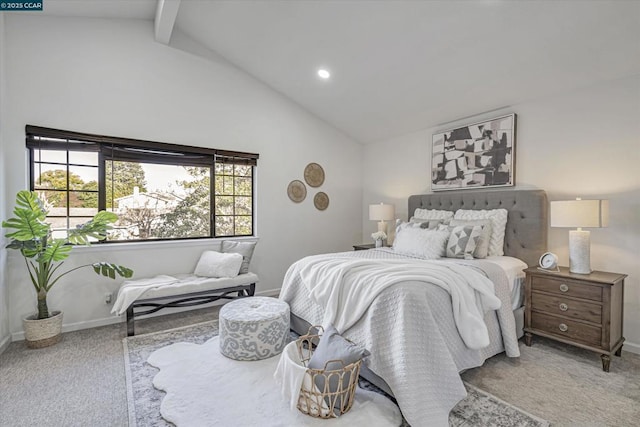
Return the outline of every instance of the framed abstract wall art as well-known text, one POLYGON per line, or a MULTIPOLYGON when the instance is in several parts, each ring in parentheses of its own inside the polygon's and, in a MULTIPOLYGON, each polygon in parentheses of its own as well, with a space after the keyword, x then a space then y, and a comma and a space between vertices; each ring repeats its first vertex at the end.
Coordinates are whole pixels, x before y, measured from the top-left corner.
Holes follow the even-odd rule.
POLYGON ((510 114, 434 134, 432 138, 432 163, 431 186, 432 191, 512 186, 515 184, 515 150, 516 114, 510 114))

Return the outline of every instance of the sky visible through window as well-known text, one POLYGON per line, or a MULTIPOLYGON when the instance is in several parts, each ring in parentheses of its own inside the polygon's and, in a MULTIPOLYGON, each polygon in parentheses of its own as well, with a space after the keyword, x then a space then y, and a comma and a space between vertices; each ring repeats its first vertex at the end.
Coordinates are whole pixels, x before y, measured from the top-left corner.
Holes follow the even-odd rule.
MULTIPOLYGON (((167 188, 171 185, 175 186, 176 181, 190 180, 192 178, 184 167, 172 167, 171 173, 167 173, 167 165, 161 165, 146 163, 140 163, 145 175, 145 179, 148 191, 161 191, 167 188)), ((69 159, 73 163, 88 164, 95 163, 96 153, 73 152, 75 159, 69 159)), ((90 171, 83 169, 76 172, 86 183, 96 179, 94 174, 90 171)), ((62 151, 51 151, 48 153, 59 153, 51 155, 52 161, 66 163, 66 152, 62 151)))

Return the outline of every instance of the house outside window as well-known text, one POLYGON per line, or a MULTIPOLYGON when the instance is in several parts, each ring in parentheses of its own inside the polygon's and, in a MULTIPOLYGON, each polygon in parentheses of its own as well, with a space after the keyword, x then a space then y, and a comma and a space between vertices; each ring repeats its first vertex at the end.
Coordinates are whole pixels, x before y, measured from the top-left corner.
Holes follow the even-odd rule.
POLYGON ((257 154, 101 136, 32 126, 26 126, 26 141, 30 157, 31 189, 39 193, 48 210, 47 220, 52 223, 54 237, 65 238, 68 230, 87 221, 101 209, 117 213, 119 218, 105 242, 115 242, 245 236, 254 236, 254 170, 257 166, 257 154))

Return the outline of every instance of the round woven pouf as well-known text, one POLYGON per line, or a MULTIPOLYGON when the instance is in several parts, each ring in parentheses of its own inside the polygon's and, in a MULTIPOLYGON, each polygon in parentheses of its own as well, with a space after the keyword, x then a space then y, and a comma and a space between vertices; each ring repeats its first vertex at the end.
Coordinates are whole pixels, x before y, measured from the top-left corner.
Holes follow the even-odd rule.
POLYGON ((264 359, 280 354, 289 341, 290 313, 288 304, 275 298, 263 297, 248 297, 235 300, 226 304, 221 308, 219 316, 220 321, 219 340, 221 353, 231 359, 246 361, 252 361, 264 359))

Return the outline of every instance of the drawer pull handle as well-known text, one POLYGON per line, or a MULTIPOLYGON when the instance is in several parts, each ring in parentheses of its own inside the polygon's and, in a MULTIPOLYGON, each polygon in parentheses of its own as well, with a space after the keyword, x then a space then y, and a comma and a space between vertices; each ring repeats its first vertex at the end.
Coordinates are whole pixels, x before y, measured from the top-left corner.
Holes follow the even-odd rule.
POLYGON ((568 309, 568 305, 566 303, 562 303, 559 305, 559 309, 562 311, 567 311, 568 309))
POLYGON ((567 285, 563 283, 564 284, 561 284, 559 288, 561 292, 567 292, 569 289, 568 285, 567 285))
POLYGON ((560 324, 559 325, 559 330, 563 332, 566 332, 568 330, 568 326, 566 324, 562 323, 560 324))

